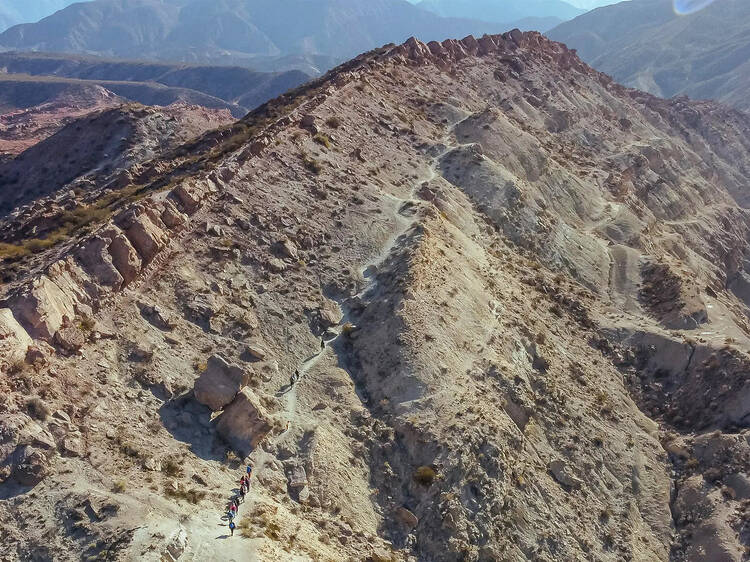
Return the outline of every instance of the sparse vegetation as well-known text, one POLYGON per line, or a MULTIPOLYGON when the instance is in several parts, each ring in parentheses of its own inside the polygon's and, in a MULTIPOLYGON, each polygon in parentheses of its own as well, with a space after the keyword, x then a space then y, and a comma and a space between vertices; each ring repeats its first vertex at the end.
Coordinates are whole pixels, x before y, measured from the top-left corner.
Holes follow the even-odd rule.
POLYGON ((428 466, 421 466, 414 472, 414 479, 420 484, 426 486, 430 486, 435 480, 437 476, 436 471, 432 467, 428 466))
POLYGON ((194 488, 188 489, 183 489, 181 488, 176 490, 172 488, 165 489, 165 496, 175 499, 181 499, 193 504, 199 504, 206 496, 206 492, 194 488))
POLYGON ((314 142, 318 143, 328 149, 330 149, 332 145, 330 138, 326 134, 318 132, 313 138, 314 142))
POLYGON ((115 493, 123 493, 127 488, 126 482, 122 480, 120 480, 113 483, 112 490, 115 493))
POLYGON ((42 400, 38 397, 33 397, 28 399, 26 403, 26 407, 29 414, 32 418, 42 421, 45 421, 50 415, 50 410, 42 400))
POLYGON ((303 154, 303 163, 306 169, 315 174, 318 175, 322 172, 322 164, 318 161, 311 157, 306 154, 303 154))
POLYGON ((334 116, 330 116, 326 121, 326 125, 334 129, 335 129, 341 126, 341 121, 338 117, 334 116))

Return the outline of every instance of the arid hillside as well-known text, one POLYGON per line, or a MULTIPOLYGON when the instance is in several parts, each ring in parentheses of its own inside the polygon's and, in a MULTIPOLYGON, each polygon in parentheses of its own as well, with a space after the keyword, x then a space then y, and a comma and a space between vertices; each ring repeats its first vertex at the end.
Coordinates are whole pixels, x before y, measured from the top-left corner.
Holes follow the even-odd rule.
POLYGON ((714 99, 745 111, 750 110, 750 63, 748 57, 750 50, 750 4, 744 0, 718 0, 713 2, 662 0, 632 0, 597 9, 561 24, 547 33, 549 37, 576 49, 581 58, 595 68, 612 76, 621 83, 664 97, 686 95, 694 99, 714 99), (678 14, 675 5, 681 5, 688 14, 678 14))
POLYGON ((748 546, 750 374, 749 116, 714 103, 666 100, 620 86, 587 66, 562 44, 517 30, 503 35, 383 47, 348 62, 320 79, 269 102, 239 121, 129 167, 123 162, 120 184, 91 183, 84 196, 68 201, 53 192, 12 210, 1 225, 4 284, 0 296, 0 536, 8 560, 180 560, 383 561, 744 560, 748 546), (247 461, 255 468, 233 537, 224 514, 247 461))

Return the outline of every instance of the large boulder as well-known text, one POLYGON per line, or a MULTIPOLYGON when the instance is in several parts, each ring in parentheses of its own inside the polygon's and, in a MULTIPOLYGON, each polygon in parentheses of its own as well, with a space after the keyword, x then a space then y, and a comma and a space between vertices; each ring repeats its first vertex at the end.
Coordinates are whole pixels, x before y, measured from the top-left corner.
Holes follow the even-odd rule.
POLYGON ((54 343, 60 348, 62 352, 68 355, 73 355, 76 353, 85 345, 87 337, 81 328, 74 324, 70 323, 65 323, 57 332, 54 337, 54 343))
POLYGON ((249 455, 273 428, 272 419, 257 397, 251 390, 244 388, 217 418, 216 429, 219 435, 242 457, 249 455))
POLYGON ((172 194, 182 205, 185 210, 188 214, 192 214, 197 210, 200 205, 201 201, 205 195, 202 189, 196 185, 183 183, 173 189, 172 194))
POLYGON ((18 413, 4 415, 0 423, 0 472, 13 478, 21 484, 27 486, 33 486, 42 480, 50 471, 50 458, 56 446, 53 436, 26 414, 18 413))
POLYGON ((9 366, 25 359, 28 348, 33 344, 33 340, 15 318, 11 309, 0 309, 0 365, 5 370, 9 366))
POLYGON ((21 446, 16 451, 14 455, 12 477, 19 483, 24 486, 34 486, 43 480, 50 472, 50 463, 47 454, 42 450, 29 446, 21 446))
POLYGON ((195 382, 194 389, 196 399, 214 411, 218 411, 222 409, 234 399, 243 387, 249 383, 249 373, 241 367, 229 363, 217 354, 209 358, 206 368, 195 382))

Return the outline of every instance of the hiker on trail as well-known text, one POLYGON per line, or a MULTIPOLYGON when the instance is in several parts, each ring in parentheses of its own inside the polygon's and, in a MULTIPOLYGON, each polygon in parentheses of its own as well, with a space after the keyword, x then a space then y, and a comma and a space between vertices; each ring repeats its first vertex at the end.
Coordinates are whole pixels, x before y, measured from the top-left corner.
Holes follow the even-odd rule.
POLYGON ((326 344, 325 340, 323 337, 321 340, 321 352, 325 350, 326 344))
POLYGON ((240 503, 244 503, 245 499, 246 491, 244 485, 240 490, 240 503))
POLYGON ((235 525, 234 521, 230 521, 229 526, 230 531, 231 535, 229 536, 233 536, 234 531, 235 527, 235 525))
POLYGON ((252 473, 253 467, 252 465, 248 464, 246 468, 247 478, 248 482, 250 478, 252 473))
POLYGON ((234 514, 231 509, 227 511, 227 516, 231 523, 232 519, 233 521, 234 515, 234 514))

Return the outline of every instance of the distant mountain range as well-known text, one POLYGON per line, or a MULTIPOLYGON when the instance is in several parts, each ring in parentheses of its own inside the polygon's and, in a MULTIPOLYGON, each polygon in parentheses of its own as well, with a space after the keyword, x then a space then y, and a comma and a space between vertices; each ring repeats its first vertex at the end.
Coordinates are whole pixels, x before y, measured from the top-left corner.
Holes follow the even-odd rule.
POLYGON ((0 4, 0 32, 14 25, 22 23, 35 22, 79 0, 3 0, 0 4))
POLYGON ((227 109, 238 118, 268 100, 309 80, 310 76, 300 71, 290 71, 279 73, 256 72, 243 67, 219 66, 205 66, 105 59, 89 56, 36 53, 12 53, 0 53, 0 67, 4 72, 0 74, 0 107, 23 108, 50 101, 71 88, 86 86, 101 86, 123 98, 149 105, 167 105, 178 101, 201 105, 208 108, 227 109))
POLYGON ((508 24, 438 16, 402 0, 189 0, 96 0, 91 2, 74 4, 37 23, 18 25, 0 34, 0 45, 7 49, 94 54, 112 57, 218 64, 236 64, 258 68, 298 68, 321 71, 352 56, 390 42, 400 42, 413 35, 425 40, 498 32, 508 29, 508 24), (325 68, 311 69, 311 57, 325 68))
POLYGON ((549 20, 561 22, 576 17, 586 11, 575 7, 569 3, 562 0, 423 0, 416 5, 444 17, 457 17, 504 23, 517 21, 527 18, 545 18, 549 20))
POLYGON ((664 97, 684 94, 694 98, 710 98, 719 100, 745 110, 750 110, 750 6, 748 0, 718 0, 699 12, 685 16, 675 15, 672 0, 633 0, 594 10, 560 25, 546 34, 550 37, 578 50, 579 55, 588 63, 625 84, 664 97))

